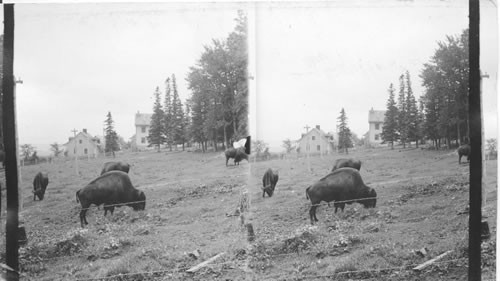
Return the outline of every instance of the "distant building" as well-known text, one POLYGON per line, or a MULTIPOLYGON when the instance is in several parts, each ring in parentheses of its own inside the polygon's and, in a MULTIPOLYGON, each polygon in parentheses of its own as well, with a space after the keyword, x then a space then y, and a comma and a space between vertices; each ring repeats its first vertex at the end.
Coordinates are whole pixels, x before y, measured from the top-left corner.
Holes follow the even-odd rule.
POLYGON ((374 110, 372 107, 369 113, 368 119, 369 127, 368 136, 367 140, 368 144, 373 145, 380 145, 382 141, 382 139, 381 135, 384 121, 385 117, 385 111, 383 110, 374 110))
POLYGON ((139 150, 148 148, 149 144, 147 137, 149 134, 149 130, 151 122, 152 114, 145 113, 141 113, 137 112, 135 115, 135 126, 136 128, 135 139, 132 143, 132 147, 135 149, 139 149, 139 150))
POLYGON ((73 137, 69 137, 68 142, 62 145, 65 147, 65 155, 71 157, 77 156, 80 157, 82 156, 97 157, 102 150, 102 146, 101 141, 99 137, 94 137, 88 133, 86 129, 84 129, 73 137))
POLYGON ((335 144, 334 136, 332 133, 328 133, 328 134, 321 130, 319 125, 317 125, 306 133, 302 135, 298 142, 298 149, 299 153, 308 153, 306 152, 312 153, 325 154, 333 152, 335 144))

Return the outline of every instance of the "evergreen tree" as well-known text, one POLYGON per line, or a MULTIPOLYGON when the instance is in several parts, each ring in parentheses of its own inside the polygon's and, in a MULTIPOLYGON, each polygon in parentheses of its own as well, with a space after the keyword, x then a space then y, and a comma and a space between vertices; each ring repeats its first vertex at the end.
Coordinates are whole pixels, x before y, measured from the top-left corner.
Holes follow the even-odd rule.
POLYGON ((114 130, 114 122, 112 118, 111 112, 108 111, 105 122, 105 152, 111 152, 114 158, 115 156, 115 151, 119 150, 118 139, 117 133, 114 130))
POLYGON ((163 132, 166 139, 166 142, 169 147, 170 151, 172 151, 173 137, 172 116, 172 102, 171 93, 170 78, 167 78, 165 82, 165 92, 164 109, 163 107, 164 114, 164 118, 163 122, 164 126, 164 130, 163 132))
POLYGON ((164 124, 163 122, 164 118, 164 114, 161 103, 160 92, 159 87, 157 87, 154 94, 155 100, 153 108, 153 114, 151 120, 149 134, 147 137, 150 146, 156 146, 159 153, 160 151, 161 145, 165 143, 166 139, 164 135, 164 124))
POLYGON ((408 71, 406 71, 406 94, 407 92, 406 99, 406 104, 407 110, 406 114, 407 130, 407 135, 408 141, 411 145, 411 141, 414 140, 416 141, 416 147, 418 147, 418 140, 419 136, 418 127, 418 110, 416 101, 411 86, 410 75, 408 71))
POLYGON ((407 109, 405 91, 405 86, 404 75, 402 74, 399 79, 400 83, 400 87, 398 99, 398 133, 404 149, 406 146, 406 141, 408 136, 407 115, 407 109))
POLYGON ((338 118, 338 124, 339 144, 339 149, 344 149, 346 153, 347 155, 348 153, 348 148, 353 146, 352 145, 351 134, 350 130, 347 125, 347 117, 343 107, 338 118))
POLYGON ((172 105, 172 117, 171 122, 174 145, 183 144, 183 149, 185 141, 184 137, 185 135, 184 129, 185 125, 184 112, 181 100, 180 101, 179 95, 177 90, 176 79, 174 74, 172 74, 172 88, 173 92, 172 105))
POLYGON ((391 143, 391 149, 393 149, 394 142, 398 140, 398 108, 396 107, 395 96, 395 91, 391 82, 389 89, 389 98, 387 102, 387 109, 385 113, 385 117, 381 135, 382 139, 386 142, 391 143))

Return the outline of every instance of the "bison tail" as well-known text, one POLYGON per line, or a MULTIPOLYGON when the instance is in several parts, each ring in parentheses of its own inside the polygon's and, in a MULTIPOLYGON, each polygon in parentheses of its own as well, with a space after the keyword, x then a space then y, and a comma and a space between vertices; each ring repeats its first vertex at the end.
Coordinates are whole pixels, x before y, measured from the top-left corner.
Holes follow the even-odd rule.
POLYGON ((309 199, 308 193, 311 186, 309 186, 306 190, 306 199, 309 199))
POLYGON ((79 199, 79 194, 80 190, 79 189, 76 193, 76 202, 79 203, 80 202, 79 199))

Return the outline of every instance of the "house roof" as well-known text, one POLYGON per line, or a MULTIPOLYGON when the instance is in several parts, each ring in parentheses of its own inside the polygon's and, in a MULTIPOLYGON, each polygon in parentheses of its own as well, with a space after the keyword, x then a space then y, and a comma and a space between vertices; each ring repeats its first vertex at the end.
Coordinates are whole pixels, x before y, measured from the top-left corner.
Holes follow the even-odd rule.
MULTIPOLYGON (((94 137, 88 133, 82 131, 77 134, 76 137, 81 136, 90 140, 95 143, 95 141, 99 139, 99 137, 94 137)), ((63 146, 65 146, 69 144, 69 143, 75 139, 75 137, 69 137, 69 138, 68 142, 64 143, 63 146)), ((96 144, 97 146, 97 143, 96 144)))
POLYGON ((307 134, 302 134, 301 138, 296 142, 300 142, 304 137, 309 135, 313 132, 316 131, 320 136, 320 137, 324 138, 328 141, 332 141, 328 139, 330 136, 334 136, 333 134, 329 133, 328 134, 326 133, 322 130, 315 127, 313 127, 313 128, 306 133, 307 134))
POLYGON ((149 126, 151 122, 151 119, 153 114, 141 113, 136 113, 135 118, 135 125, 147 125, 149 126))
POLYGON ((374 122, 384 122, 385 116, 385 111, 383 110, 373 110, 373 107, 369 112, 368 121, 369 123, 374 122))

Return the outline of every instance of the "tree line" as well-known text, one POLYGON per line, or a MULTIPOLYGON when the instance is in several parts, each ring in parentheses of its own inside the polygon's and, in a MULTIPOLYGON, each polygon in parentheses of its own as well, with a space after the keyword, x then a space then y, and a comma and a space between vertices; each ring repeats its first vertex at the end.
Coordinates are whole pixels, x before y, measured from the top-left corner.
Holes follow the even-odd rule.
POLYGON ((240 10, 236 19, 236 27, 225 40, 212 39, 212 44, 206 46, 196 65, 191 67, 186 78, 191 95, 183 106, 178 96, 175 75, 165 81, 165 98, 162 106, 159 87, 157 87, 154 94, 155 98, 148 139, 151 146, 155 146, 159 150, 163 143, 170 147, 182 144, 183 148, 187 143, 195 143, 205 152, 210 144, 216 151, 220 145, 225 148, 234 140, 248 136, 248 96, 247 73, 248 58, 247 43, 247 22, 246 15, 240 10))
POLYGON ((438 47, 428 63, 424 64, 420 76, 425 89, 423 94, 420 98, 418 106, 412 90, 409 71, 399 77, 399 88, 397 104, 395 98, 395 90, 392 82, 388 88, 389 95, 382 133, 381 137, 385 143, 390 143, 392 149, 395 142, 400 142, 404 147, 414 141, 417 146, 424 140, 430 140, 435 148, 440 148, 444 143, 449 147, 453 145, 457 146, 464 143, 468 143, 468 86, 469 69, 468 52, 468 28, 457 36, 447 36, 446 41, 438 42, 438 47))

